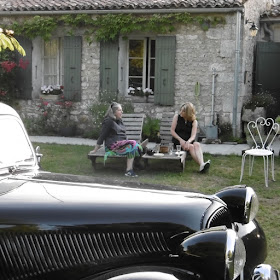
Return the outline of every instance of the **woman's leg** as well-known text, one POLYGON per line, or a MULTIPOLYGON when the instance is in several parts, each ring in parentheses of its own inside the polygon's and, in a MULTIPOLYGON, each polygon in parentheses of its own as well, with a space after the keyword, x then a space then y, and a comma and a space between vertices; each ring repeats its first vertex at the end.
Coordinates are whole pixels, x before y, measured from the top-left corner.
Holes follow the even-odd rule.
POLYGON ((133 168, 133 166, 134 158, 127 158, 127 167, 126 171, 132 170, 133 168))
POLYGON ((192 157, 195 161, 195 162, 199 164, 200 168, 201 173, 202 172, 206 171, 209 167, 210 165, 210 161, 204 162, 203 153, 200 144, 201 143, 195 142, 194 143, 189 145, 189 151, 192 157))
POLYGON ((188 150, 195 162, 200 165, 203 164, 203 157, 201 149, 199 143, 196 142, 192 144, 189 144, 189 150, 188 150), (197 144, 199 145, 196 145, 197 144))

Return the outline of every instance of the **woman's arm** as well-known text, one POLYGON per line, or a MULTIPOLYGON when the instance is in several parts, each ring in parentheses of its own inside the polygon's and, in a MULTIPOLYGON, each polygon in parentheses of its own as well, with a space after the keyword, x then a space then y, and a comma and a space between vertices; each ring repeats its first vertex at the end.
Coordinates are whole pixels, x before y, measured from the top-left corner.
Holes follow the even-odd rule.
POLYGON ((98 139, 97 140, 97 144, 95 146, 94 150, 90 151, 93 153, 95 153, 101 146, 104 141, 108 136, 112 127, 113 121, 111 118, 108 118, 103 121, 100 135, 98 139))
POLYGON ((188 142, 190 142, 190 143, 194 141, 196 137, 197 132, 198 124, 197 120, 194 120, 192 124, 192 129, 190 139, 189 137, 188 142))
POLYGON ((185 140, 180 137, 175 131, 177 124, 178 118, 178 114, 175 114, 173 118, 171 126, 171 130, 170 131, 172 136, 179 141, 181 146, 183 147, 185 142, 185 140))

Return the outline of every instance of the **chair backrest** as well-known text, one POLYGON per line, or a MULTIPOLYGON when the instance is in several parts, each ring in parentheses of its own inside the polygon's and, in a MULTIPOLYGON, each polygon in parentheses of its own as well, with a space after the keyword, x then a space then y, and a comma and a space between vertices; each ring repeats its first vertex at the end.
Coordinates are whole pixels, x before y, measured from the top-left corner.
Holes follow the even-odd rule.
POLYGON ((141 142, 142 138, 142 131, 144 119, 144 114, 138 113, 134 113, 130 114, 123 114, 122 117, 123 122, 126 128, 126 131, 127 139, 131 140, 135 140, 139 143, 141 142))
POLYGON ((173 118, 175 113, 173 112, 169 112, 167 113, 163 113, 162 116, 160 123, 160 132, 161 144, 165 146, 168 146, 169 143, 172 143, 172 136, 170 131, 173 118))
POLYGON ((247 124, 247 128, 254 142, 254 147, 252 148, 265 149, 271 149, 271 146, 273 142, 279 131, 279 124, 274 122, 273 118, 268 118, 266 119, 262 117, 258 117, 255 121, 251 121, 247 124))

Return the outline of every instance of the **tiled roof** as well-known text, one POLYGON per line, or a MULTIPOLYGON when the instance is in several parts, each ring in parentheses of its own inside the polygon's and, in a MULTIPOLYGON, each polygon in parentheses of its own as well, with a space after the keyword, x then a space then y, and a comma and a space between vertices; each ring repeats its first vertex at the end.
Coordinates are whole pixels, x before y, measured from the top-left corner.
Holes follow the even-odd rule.
POLYGON ((9 12, 14 11, 53 11, 76 10, 110 10, 133 9, 159 9, 163 8, 167 9, 174 8, 225 8, 242 7, 247 0, 0 0, 0 11, 5 11, 9 12))
POLYGON ((271 9, 263 13, 261 16, 263 18, 267 16, 270 17, 279 17, 280 15, 280 5, 274 5, 276 6, 272 6, 271 9))

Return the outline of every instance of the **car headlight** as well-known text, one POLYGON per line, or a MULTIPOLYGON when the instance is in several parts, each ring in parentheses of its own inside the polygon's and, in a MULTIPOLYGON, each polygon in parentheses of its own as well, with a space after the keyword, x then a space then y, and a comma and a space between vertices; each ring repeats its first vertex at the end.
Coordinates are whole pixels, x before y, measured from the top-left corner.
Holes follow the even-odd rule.
POLYGON ((254 280, 279 280, 279 272, 271 267, 270 265, 266 264, 259 264, 254 270, 252 278, 254 280))
POLYGON ((241 238, 239 238, 235 231, 222 226, 223 227, 214 227, 191 235, 181 243, 182 255, 185 257, 190 258, 189 261, 201 271, 202 270, 207 276, 211 275, 210 279, 223 279, 232 280, 237 278, 243 270, 246 260, 246 252, 245 247, 241 238))
POLYGON ((234 186, 226 188, 215 194, 226 203, 231 214, 233 221, 244 224, 248 223, 255 218, 258 211, 259 205, 258 199, 256 194, 254 190, 250 187, 243 185, 237 185, 239 186, 234 186))

